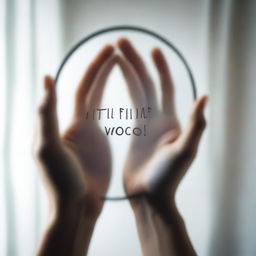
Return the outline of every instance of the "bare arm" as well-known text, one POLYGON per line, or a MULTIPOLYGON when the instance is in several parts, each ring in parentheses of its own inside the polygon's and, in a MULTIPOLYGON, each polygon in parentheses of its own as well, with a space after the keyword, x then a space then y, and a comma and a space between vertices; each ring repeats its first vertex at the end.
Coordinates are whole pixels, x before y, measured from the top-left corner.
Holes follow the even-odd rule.
POLYGON ((144 255, 151 256, 156 255, 160 256, 171 255, 196 255, 187 233, 186 228, 184 222, 177 209, 173 202, 166 198, 157 198, 157 205, 150 203, 145 197, 141 197, 143 198, 137 199, 136 206, 133 206, 137 227, 138 230, 142 248, 144 255))
POLYGON ((62 135, 59 134, 56 107, 57 101, 55 84, 52 78, 46 77, 44 82, 45 92, 44 98, 39 110, 39 122, 38 133, 36 137, 38 143, 35 152, 35 157, 42 175, 42 179, 49 197, 51 217, 42 238, 38 251, 38 255, 42 256, 61 255, 73 256, 86 255, 97 218, 101 212, 103 207, 103 202, 101 199, 107 192, 110 180, 111 172, 111 157, 109 145, 107 139, 99 127, 97 123, 85 118, 85 113, 93 107, 100 105, 102 94, 107 77, 115 63, 115 59, 112 46, 106 46, 102 50, 91 64, 82 78, 77 90, 75 102, 73 119, 67 131, 62 135), (94 157, 95 155, 99 157, 101 161, 94 157))
POLYGON ((41 256, 48 255, 46 256, 65 255, 86 255, 90 241, 97 218, 96 216, 88 216, 86 207, 79 204, 75 205, 73 203, 69 206, 65 206, 65 209, 60 210, 60 211, 52 220, 45 231, 37 256, 41 256))
POLYGON ((157 69, 162 90, 162 98, 160 106, 157 103, 154 84, 142 60, 130 42, 123 38, 118 41, 118 45, 123 55, 118 61, 124 76, 127 82, 132 101, 136 107, 148 105, 152 110, 152 115, 150 119, 146 120, 146 124, 150 133, 147 137, 134 137, 128 156, 123 175, 125 190, 128 195, 140 194, 138 198, 134 198, 130 200, 135 216, 139 235, 144 255, 149 256, 186 255, 196 255, 186 230, 185 224, 177 209, 175 202, 175 193, 180 182, 190 166, 196 154, 200 139, 206 124, 203 112, 207 100, 206 96, 201 97, 194 103, 187 127, 182 131, 176 114, 174 100, 174 86, 168 66, 163 54, 160 49, 153 49, 152 56, 155 65, 157 69))

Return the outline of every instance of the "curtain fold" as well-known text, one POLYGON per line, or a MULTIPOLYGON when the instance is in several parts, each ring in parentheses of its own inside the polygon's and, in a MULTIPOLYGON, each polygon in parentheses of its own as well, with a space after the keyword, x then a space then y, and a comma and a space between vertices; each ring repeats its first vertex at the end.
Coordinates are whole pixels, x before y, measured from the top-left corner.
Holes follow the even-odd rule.
POLYGON ((8 85, 5 89, 5 97, 6 103, 5 108, 3 138, 3 153, 2 158, 3 170, 3 184, 5 199, 5 208, 6 210, 5 215, 6 223, 5 227, 6 239, 6 249, 7 255, 16 255, 16 248, 15 229, 16 225, 15 216, 15 201, 14 195, 13 182, 11 176, 11 136, 13 117, 12 113, 13 111, 13 98, 15 86, 15 58, 14 54, 15 42, 15 19, 16 15, 15 10, 14 1, 6 1, 5 30, 5 51, 6 57, 4 62, 5 70, 5 81, 8 85))
POLYGON ((212 166, 213 187, 212 191, 215 210, 212 233, 210 255, 255 255, 256 249, 253 227, 255 227, 256 221, 250 212, 255 212, 256 206, 255 197, 256 189, 250 180, 255 179, 255 157, 253 153, 256 140, 255 131, 256 124, 255 115, 255 97, 256 93, 255 82, 256 78, 255 71, 256 56, 255 52, 256 32, 255 26, 256 2, 248 0, 244 1, 233 0, 235 1, 211 1, 210 13, 209 68, 210 95, 212 108, 210 118, 210 154, 212 166))
POLYGON ((0 3, 4 14, 0 20, 2 44, 0 48, 2 58, 0 59, 1 83, 1 126, 1 154, 0 158, 1 166, 1 206, 0 221, 1 227, 0 254, 9 256, 22 255, 34 255, 39 238, 46 221, 46 206, 45 193, 41 185, 37 168, 36 169, 32 155, 33 134, 34 136, 36 107, 38 103, 38 98, 42 91, 42 79, 44 74, 50 74, 54 76, 62 57, 61 34, 62 12, 61 1, 13 0, 5 0, 0 3))

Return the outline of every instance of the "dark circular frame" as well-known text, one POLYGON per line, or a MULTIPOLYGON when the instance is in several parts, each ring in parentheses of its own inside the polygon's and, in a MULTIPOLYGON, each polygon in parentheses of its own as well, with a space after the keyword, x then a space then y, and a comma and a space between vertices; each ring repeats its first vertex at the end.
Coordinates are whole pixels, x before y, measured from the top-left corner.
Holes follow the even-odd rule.
MULTIPOLYGON (((62 70, 65 65, 74 52, 79 48, 85 43, 94 38, 100 35, 111 32, 124 30, 129 31, 140 32, 151 36, 158 39, 159 40, 173 50, 179 58, 184 65, 186 70, 188 74, 191 85, 193 97, 193 100, 196 100, 197 96, 197 91, 195 82, 191 69, 182 53, 178 50, 176 46, 168 40, 162 36, 155 32, 146 28, 138 26, 125 25, 122 25, 118 26, 113 26, 101 29, 94 32, 83 38, 76 44, 71 48, 62 61, 57 71, 55 78, 55 83, 56 87, 62 70)), ((130 195, 115 197, 102 197, 102 200, 110 200, 114 201, 125 200, 129 199, 136 198, 143 195, 144 194, 132 194, 134 195, 130 195)))

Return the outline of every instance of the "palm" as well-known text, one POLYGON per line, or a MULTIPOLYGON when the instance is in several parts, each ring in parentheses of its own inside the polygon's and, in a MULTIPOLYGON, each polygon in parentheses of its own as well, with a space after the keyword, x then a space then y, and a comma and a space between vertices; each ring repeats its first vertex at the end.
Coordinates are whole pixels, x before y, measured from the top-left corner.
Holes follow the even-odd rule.
POLYGON ((82 169, 84 176, 87 181, 87 192, 92 195, 96 195, 99 198, 104 197, 107 191, 109 184, 111 172, 111 157, 109 144, 106 137, 105 137, 100 129, 96 120, 88 119, 86 117, 86 112, 91 112, 92 109, 100 106, 104 88, 108 76, 115 63, 115 59, 112 55, 113 51, 113 47, 107 45, 98 55, 89 67, 85 74, 82 78, 76 94, 76 102, 73 120, 70 126, 64 134, 62 139, 66 147, 70 149, 76 156, 82 169))
POLYGON ((81 120, 73 123, 63 136, 63 140, 66 146, 72 150, 77 157, 82 167, 82 170, 86 178, 90 180, 90 188, 94 191, 92 192, 102 196, 106 194, 109 183, 111 171, 111 160, 110 149, 109 144, 106 137, 102 132, 98 126, 94 121, 86 120, 81 120))
POLYGON ((45 79, 46 97, 41 107, 40 130, 40 141, 38 159, 41 167, 43 167, 47 183, 47 188, 50 187, 49 191, 59 198, 82 198, 87 197, 93 205, 100 209, 102 205, 100 198, 106 194, 109 184, 111 172, 111 158, 109 145, 107 139, 102 133, 97 122, 86 118, 86 113, 92 109, 100 106, 104 88, 108 76, 115 63, 112 46, 106 46, 98 55, 89 67, 82 78, 76 93, 74 114, 72 123, 64 134, 60 136, 58 128, 58 123, 56 113, 56 89, 53 80, 49 77, 45 79))
POLYGON ((147 136, 135 137, 134 136, 131 144, 130 153, 128 157, 131 159, 130 164, 133 170, 138 168, 139 166, 144 164, 144 162, 148 160, 161 142, 162 139, 163 141, 165 136, 169 135, 173 137, 173 139, 177 137, 177 135, 180 131, 179 126, 176 121, 172 120, 169 116, 161 113, 155 113, 154 116, 145 122, 147 129, 147 136))
POLYGON ((134 137, 132 141, 124 171, 124 181, 127 194, 131 195, 141 193, 150 190, 154 190, 161 186, 163 182, 162 179, 167 176, 171 160, 174 161, 173 158, 177 156, 175 149, 175 144, 180 133, 180 129, 176 119, 162 113, 155 113, 155 116, 148 120, 146 124, 148 136, 138 137, 134 137), (161 176, 160 174, 159 168, 161 166, 166 168, 161 168, 161 176))
MULTIPOLYGON (((161 107, 159 108, 156 99, 154 85, 150 76, 141 58, 131 44, 127 39, 119 39, 118 45, 125 58, 119 59, 119 64, 127 82, 131 97, 135 107, 150 106, 153 112, 151 117, 146 121, 147 131, 147 136, 134 137, 132 141, 125 166, 123 179, 126 192, 129 196, 144 193, 154 193, 160 190, 164 191, 174 189, 180 179, 184 174, 194 156, 194 149, 198 142, 198 135, 204 125, 204 121, 202 111, 205 99, 201 98, 196 103, 193 110, 194 112, 187 128, 182 133, 175 113, 174 96, 174 90, 171 77, 167 63, 163 55, 159 49, 153 49, 152 54, 153 60, 157 68, 161 82, 162 92, 162 98, 161 107), (198 134, 194 134, 196 128, 198 128, 198 134), (197 127, 197 123, 203 124, 197 127), (196 122, 200 119, 202 122, 196 122)), ((139 121, 136 126, 140 125, 139 121)))

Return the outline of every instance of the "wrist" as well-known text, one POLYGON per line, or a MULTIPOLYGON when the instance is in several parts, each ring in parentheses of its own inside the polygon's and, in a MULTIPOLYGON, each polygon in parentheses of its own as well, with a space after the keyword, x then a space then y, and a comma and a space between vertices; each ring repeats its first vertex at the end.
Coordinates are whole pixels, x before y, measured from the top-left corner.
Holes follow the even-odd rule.
POLYGON ((91 221, 96 221, 100 214, 102 210, 103 206, 103 201, 99 198, 92 198, 91 196, 85 195, 84 196, 78 197, 73 197, 57 198, 52 205, 51 209, 53 214, 52 215, 55 220, 64 219, 70 219, 77 218, 74 216, 78 216, 81 218, 85 218, 91 221))
POLYGON ((147 194, 146 193, 134 198, 130 199, 129 201, 133 210, 136 211, 140 211, 142 207, 143 208, 147 207, 156 212, 162 212, 166 210, 167 210, 171 212, 177 212, 177 209, 174 195, 169 193, 165 193, 147 194))
POLYGON ((152 196, 142 196, 136 199, 131 199, 130 201, 135 217, 139 221, 143 219, 147 216, 146 220, 150 221, 152 224, 152 220, 159 220, 164 223, 168 227, 173 229, 179 226, 185 226, 182 216, 180 214, 173 196, 168 195, 164 195, 152 196))
POLYGON ((186 230, 185 223, 177 208, 173 197, 161 195, 162 197, 158 195, 158 197, 146 197, 146 196, 136 199, 136 202, 131 203, 134 213, 143 249, 145 255, 196 255, 186 230))

